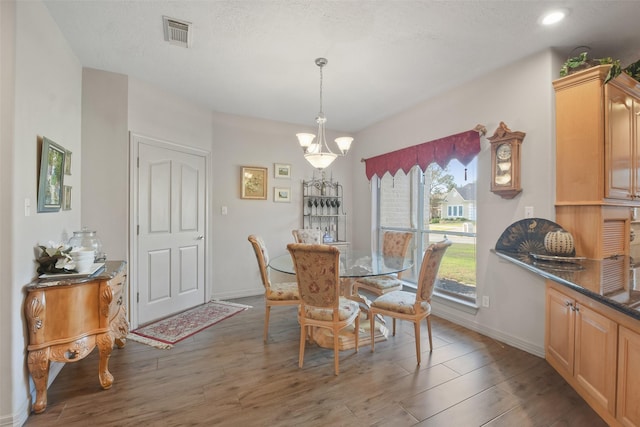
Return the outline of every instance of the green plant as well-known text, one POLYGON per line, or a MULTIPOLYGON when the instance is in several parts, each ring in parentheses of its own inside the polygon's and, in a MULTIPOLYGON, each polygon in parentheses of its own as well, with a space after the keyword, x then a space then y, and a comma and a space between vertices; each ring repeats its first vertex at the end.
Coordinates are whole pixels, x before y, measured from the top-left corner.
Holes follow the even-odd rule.
POLYGON ((612 67, 606 80, 607 81, 613 78, 619 74, 620 66, 619 60, 614 60, 610 57, 608 57, 597 59, 589 59, 587 51, 568 59, 563 65, 560 70, 560 76, 563 77, 568 75, 573 72, 599 65, 612 64, 612 67))
POLYGON ((633 78, 638 81, 640 81, 640 60, 634 62, 622 70, 633 78))

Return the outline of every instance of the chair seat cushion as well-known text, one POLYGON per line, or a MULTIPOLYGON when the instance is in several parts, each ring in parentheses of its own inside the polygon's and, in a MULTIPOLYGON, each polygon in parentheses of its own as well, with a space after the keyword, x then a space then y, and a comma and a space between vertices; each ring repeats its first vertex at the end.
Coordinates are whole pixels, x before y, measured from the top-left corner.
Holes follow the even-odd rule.
MULTIPOLYGON (((414 293, 403 291, 395 291, 383 295, 379 297, 371 303, 371 307, 394 312, 411 315, 416 314, 415 309, 416 294, 414 293)), ((424 300, 421 304, 421 308, 425 313, 430 313, 431 307, 429 303, 424 300)))
POLYGON ((270 289, 266 293, 266 298, 269 300, 294 300, 299 299, 299 294, 297 282, 284 282, 282 283, 275 283, 271 284, 270 289))
POLYGON ((381 291, 388 291, 392 289, 397 288, 398 290, 402 289, 403 284, 400 280, 395 277, 391 276, 372 276, 358 279, 357 282, 380 290, 381 291))
MULTIPOLYGON (((358 303, 341 296, 339 302, 339 320, 345 320, 351 317, 354 313, 359 312, 360 308, 358 303)), ((305 306, 306 312, 306 317, 311 319, 325 321, 333 321, 333 309, 329 308, 322 308, 307 306, 305 306)))

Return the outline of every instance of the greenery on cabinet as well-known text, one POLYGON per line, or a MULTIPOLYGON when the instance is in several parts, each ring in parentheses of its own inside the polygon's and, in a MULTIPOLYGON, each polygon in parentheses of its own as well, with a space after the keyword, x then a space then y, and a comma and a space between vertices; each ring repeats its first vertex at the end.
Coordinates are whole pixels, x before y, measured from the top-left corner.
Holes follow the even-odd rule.
POLYGON ((618 76, 623 72, 627 74, 637 81, 640 81, 640 60, 637 61, 624 68, 621 67, 620 60, 615 60, 611 57, 607 57, 596 59, 590 59, 587 52, 582 52, 582 53, 574 57, 569 58, 563 65, 560 70, 560 78, 591 67, 601 65, 611 64, 612 66, 604 82, 606 83, 618 76))

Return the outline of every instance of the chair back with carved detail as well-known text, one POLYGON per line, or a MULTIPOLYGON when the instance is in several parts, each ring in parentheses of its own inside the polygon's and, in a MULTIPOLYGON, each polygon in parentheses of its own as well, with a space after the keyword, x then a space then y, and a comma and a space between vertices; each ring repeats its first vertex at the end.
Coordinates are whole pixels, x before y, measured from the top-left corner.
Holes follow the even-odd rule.
POLYGON ((323 244, 323 235, 321 230, 311 229, 296 229, 291 231, 294 237, 294 241, 297 243, 316 244, 323 244))
POLYGON ((248 239, 252 246, 256 257, 262 282, 265 289, 265 318, 263 338, 264 342, 267 343, 270 312, 271 306, 292 305, 299 305, 299 299, 298 288, 296 282, 286 282, 272 283, 270 279, 269 268, 269 255, 264 241, 260 236, 250 235, 248 239))
POLYGON ((295 270, 301 302, 298 311, 298 319, 301 329, 300 342, 299 367, 303 366, 306 339, 307 335, 313 338, 313 328, 326 328, 332 330, 334 347, 334 371, 337 376, 339 372, 339 341, 340 331, 354 324, 355 348, 358 352, 359 322, 360 307, 358 303, 349 299, 340 296, 340 279, 339 262, 340 252, 338 248, 331 245, 315 244, 292 243, 286 246, 291 255, 295 270))

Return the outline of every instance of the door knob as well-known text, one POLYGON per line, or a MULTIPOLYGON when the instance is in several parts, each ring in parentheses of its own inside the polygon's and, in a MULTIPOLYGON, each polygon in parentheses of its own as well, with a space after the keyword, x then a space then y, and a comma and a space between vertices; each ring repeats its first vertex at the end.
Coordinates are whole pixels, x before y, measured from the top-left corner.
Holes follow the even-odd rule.
POLYGON ((205 238, 203 237, 205 236, 201 235, 197 237, 196 240, 202 240, 205 238))

